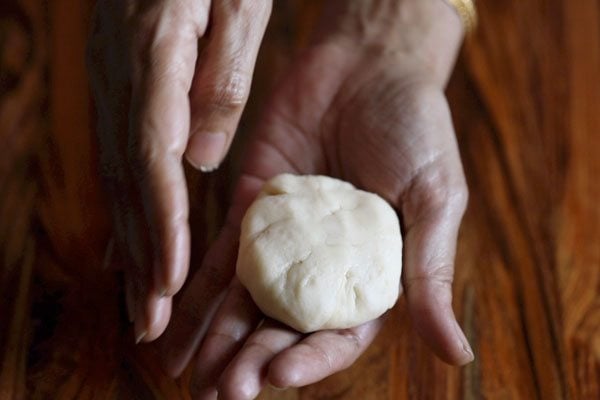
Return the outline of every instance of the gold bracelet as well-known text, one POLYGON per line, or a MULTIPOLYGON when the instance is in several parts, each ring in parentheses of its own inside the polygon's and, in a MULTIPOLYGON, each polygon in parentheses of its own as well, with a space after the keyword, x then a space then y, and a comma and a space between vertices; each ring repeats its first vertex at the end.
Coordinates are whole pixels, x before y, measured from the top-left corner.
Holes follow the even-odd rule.
POLYGON ((475 6, 474 0, 444 0, 456 11, 463 23, 466 34, 468 34, 474 31, 476 27, 477 23, 477 14, 475 6))

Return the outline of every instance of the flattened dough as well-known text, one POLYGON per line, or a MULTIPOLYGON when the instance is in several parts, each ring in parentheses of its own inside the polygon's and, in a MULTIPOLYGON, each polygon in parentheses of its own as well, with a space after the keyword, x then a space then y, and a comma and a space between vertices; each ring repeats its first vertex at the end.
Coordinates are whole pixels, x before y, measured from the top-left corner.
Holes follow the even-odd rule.
POLYGON ((323 176, 299 176, 284 173, 266 183, 258 197, 248 210, 242 222, 237 268, 237 275, 256 303, 265 314, 305 333, 325 329, 338 329, 356 326, 376 318, 393 306, 399 296, 402 261, 402 240, 397 215, 385 200, 374 194, 359 190, 347 182, 323 176))

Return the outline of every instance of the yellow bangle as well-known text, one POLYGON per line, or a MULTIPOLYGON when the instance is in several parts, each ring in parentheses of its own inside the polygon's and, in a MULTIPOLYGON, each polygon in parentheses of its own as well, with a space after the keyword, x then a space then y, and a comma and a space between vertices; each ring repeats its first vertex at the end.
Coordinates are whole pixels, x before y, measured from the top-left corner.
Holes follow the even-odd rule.
POLYGON ((445 0, 456 11, 463 23, 466 34, 468 34, 474 31, 476 27, 477 23, 477 14, 475 6, 474 0, 445 0))

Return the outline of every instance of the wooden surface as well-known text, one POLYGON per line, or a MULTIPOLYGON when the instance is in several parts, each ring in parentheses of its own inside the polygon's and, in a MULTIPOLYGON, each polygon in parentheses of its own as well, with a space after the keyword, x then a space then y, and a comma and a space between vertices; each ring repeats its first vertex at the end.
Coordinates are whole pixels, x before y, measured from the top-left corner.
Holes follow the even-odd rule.
MULTIPOLYGON (((449 367, 436 360, 412 332, 402 300, 375 343, 353 367, 318 384, 298 390, 264 393, 262 399, 600 399, 600 130, 600 1, 527 0, 479 1, 480 29, 465 47, 448 91, 471 193, 470 204, 460 235, 454 305, 476 354, 476 361, 463 369, 449 367)), ((182 383, 166 379, 142 348, 136 348, 124 316, 120 275, 100 268, 110 228, 98 181, 92 129, 93 121, 83 59, 90 4, 77 0, 3 0, 0 4, 0 278, 0 399, 186 399, 182 383)), ((243 134, 249 130, 267 89, 305 38, 308 22, 314 16, 316 2, 278 1, 261 55, 253 97, 242 125, 236 153, 244 143, 243 134)), ((200 254, 221 218, 224 205, 236 167, 231 161, 221 171, 208 177, 192 176, 195 247, 200 254)))

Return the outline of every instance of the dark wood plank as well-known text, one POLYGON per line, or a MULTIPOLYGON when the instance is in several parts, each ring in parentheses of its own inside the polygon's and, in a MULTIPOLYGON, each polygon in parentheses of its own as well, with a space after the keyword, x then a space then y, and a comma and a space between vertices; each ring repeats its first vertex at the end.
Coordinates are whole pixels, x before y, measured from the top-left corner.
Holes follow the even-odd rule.
MULTIPOLYGON (((593 0, 573 2, 539 0, 479 3, 480 28, 466 44, 448 91, 472 196, 459 241, 454 306, 476 353, 476 361, 463 369, 449 367, 434 358, 412 330, 403 301, 392 311, 381 335, 352 368, 304 389, 262 393, 262 399, 397 399, 554 398, 600 399, 600 158, 596 153, 600 145, 600 3, 593 0)), ((11 0, 0 5, 0 148, 4 149, 0 167, 0 399, 37 398, 78 399, 95 398, 186 399, 185 380, 172 381, 162 374, 147 347, 134 345, 124 314, 119 272, 100 269, 111 227, 98 181, 91 109, 83 59, 91 2, 11 0)), ((252 99, 245 114, 233 155, 219 172, 207 177, 189 172, 194 230, 194 260, 198 260, 221 223, 241 150, 270 86, 289 63, 291 55, 305 44, 320 1, 278 1, 260 57, 252 99)))

